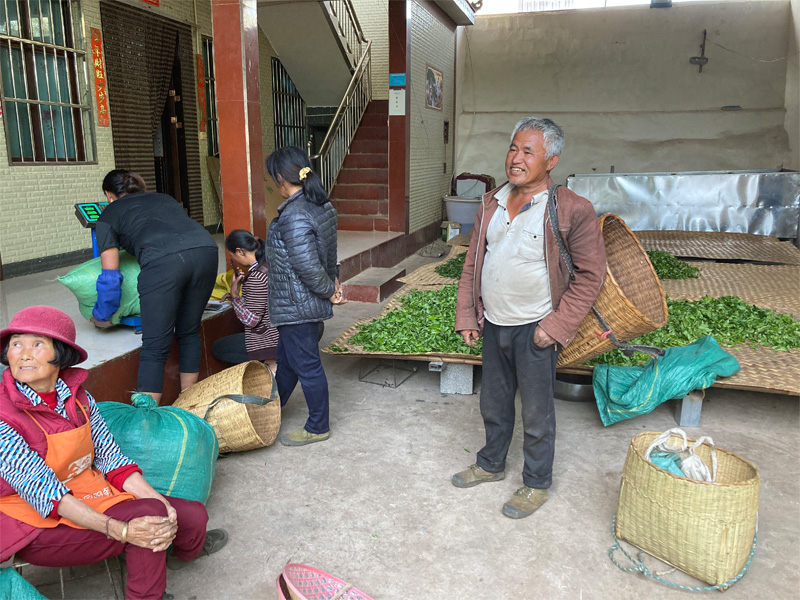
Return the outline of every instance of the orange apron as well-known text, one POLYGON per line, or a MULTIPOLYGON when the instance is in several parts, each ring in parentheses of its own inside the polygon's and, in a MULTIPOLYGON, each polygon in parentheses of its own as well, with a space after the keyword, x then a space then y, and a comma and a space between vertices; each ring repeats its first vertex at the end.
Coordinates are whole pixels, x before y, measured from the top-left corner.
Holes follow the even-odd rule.
MULTIPOLYGON (((77 402, 86 420, 85 425, 60 433, 48 434, 41 425, 29 412, 25 411, 43 432, 46 438, 47 446, 45 462, 53 471, 58 479, 69 488, 73 495, 100 513, 121 502, 137 498, 133 494, 117 491, 93 465, 94 453, 89 417, 81 403, 77 402)), ((59 518, 44 518, 26 501, 17 494, 0 498, 0 512, 29 525, 39 528, 52 528, 61 524, 80 529, 84 528, 63 517, 59 518)))

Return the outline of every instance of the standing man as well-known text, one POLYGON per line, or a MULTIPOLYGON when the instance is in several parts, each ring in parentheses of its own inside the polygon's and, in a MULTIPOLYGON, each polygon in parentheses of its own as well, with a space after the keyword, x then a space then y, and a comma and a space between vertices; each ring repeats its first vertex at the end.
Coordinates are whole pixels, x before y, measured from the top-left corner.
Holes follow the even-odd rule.
POLYGON ((574 264, 574 278, 570 275, 552 230, 548 210, 548 191, 554 183, 549 174, 557 163, 564 144, 563 130, 550 119, 526 117, 515 126, 505 164, 508 182, 484 195, 459 285, 455 328, 470 347, 483 334, 483 371, 480 407, 486 433, 486 445, 478 452, 476 464, 453 476, 452 484, 461 488, 504 479, 505 461, 514 430, 516 390, 520 390, 524 431, 523 486, 503 505, 502 514, 515 519, 529 516, 546 501, 552 478, 555 437, 554 382, 559 349, 569 344, 600 290, 606 273, 605 248, 597 216, 590 202, 562 186, 554 193, 559 230, 574 264))

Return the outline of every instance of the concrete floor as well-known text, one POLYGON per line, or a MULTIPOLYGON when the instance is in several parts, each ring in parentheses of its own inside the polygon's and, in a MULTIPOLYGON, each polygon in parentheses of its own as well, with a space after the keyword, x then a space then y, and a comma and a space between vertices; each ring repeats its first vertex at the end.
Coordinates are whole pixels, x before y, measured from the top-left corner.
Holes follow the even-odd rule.
MULTIPOLYGON (((640 431, 663 431, 676 425, 670 407, 664 404, 650 414, 603 428, 595 404, 556 401, 558 428, 554 481, 549 500, 534 516, 516 522, 500 513, 502 504, 521 484, 521 425, 517 423, 504 481, 459 490, 450 484, 451 475, 472 463, 484 440, 477 396, 441 395, 438 374, 426 371, 426 363, 412 363, 422 368, 396 389, 358 381, 362 360, 325 354, 322 359, 330 382, 332 436, 328 441, 304 447, 273 446, 220 459, 208 507, 212 527, 225 527, 230 533, 229 545, 216 555, 202 559, 179 572, 169 572, 167 590, 180 599, 276 599, 275 579, 286 562, 309 563, 354 584, 377 600, 508 599, 606 599, 679 598, 687 595, 618 569, 607 558, 622 466, 631 438, 640 431)), ((796 598, 800 577, 800 467, 797 459, 800 417, 797 397, 709 389, 700 428, 686 430, 691 436, 711 435, 719 447, 735 452, 757 465, 761 472, 759 544, 749 572, 725 594, 726 600, 755 598, 796 598)), ((323 344, 327 344, 355 320, 378 313, 378 305, 351 303, 337 309, 335 318, 327 323, 323 344)), ((114 598, 104 572, 67 584, 67 598, 114 598)), ((301 427, 308 413, 299 388, 284 409, 282 432, 301 427)), ((36 582, 57 581, 57 570, 36 568, 26 575, 36 582)), ((701 585, 678 571, 666 576, 683 585, 701 585)), ((47 585, 39 589, 52 598, 59 597, 58 585, 47 585)))

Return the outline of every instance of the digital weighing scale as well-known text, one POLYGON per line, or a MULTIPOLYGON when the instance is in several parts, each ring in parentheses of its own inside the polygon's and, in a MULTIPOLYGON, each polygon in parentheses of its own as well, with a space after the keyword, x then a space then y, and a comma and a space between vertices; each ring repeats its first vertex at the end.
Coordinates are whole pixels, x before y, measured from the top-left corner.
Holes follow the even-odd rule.
MULTIPOLYGON (((97 221, 104 209, 108 206, 108 202, 100 202, 98 203, 81 203, 75 204, 75 214, 82 226, 91 230, 91 237, 93 256, 95 258, 99 256, 95 227, 97 221)), ((138 316, 127 316, 120 319, 120 324, 132 327, 136 334, 141 334, 141 318, 138 316)))

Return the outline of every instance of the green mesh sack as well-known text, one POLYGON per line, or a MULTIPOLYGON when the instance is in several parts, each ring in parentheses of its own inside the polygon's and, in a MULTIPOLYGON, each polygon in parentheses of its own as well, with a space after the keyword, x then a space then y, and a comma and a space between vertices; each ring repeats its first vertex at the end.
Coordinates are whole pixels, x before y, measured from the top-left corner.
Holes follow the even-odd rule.
POLYGON ((115 402, 98 402, 97 406, 115 440, 124 454, 136 462, 143 472, 144 477, 156 491, 167 496, 206 502, 210 494, 219 446, 213 427, 201 418, 180 408, 170 406, 158 407, 156 401, 148 394, 138 393, 131 396, 132 405, 115 402))
POLYGON ((46 597, 39 593, 37 589, 12 568, 2 568, 0 571, 0 600, 47 600, 46 597))
MULTIPOLYGON (((91 317, 93 308, 97 300, 96 282, 102 270, 100 256, 86 262, 74 268, 65 275, 58 278, 59 281, 72 291, 78 301, 80 312, 88 321, 91 317)), ((139 296, 137 287, 140 268, 135 258, 124 251, 119 251, 120 271, 123 277, 120 307, 112 317, 111 322, 115 325, 119 324, 121 318, 128 316, 140 316, 139 296)))

